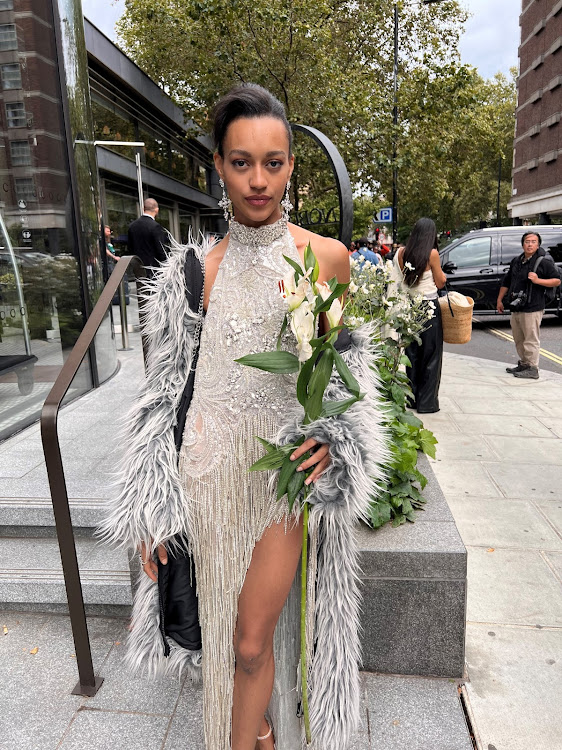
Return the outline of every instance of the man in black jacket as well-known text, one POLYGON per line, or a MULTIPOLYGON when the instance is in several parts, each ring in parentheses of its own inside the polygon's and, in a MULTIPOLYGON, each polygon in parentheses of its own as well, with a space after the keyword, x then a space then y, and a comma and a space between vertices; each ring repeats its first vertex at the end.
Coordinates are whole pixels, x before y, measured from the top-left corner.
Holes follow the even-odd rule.
POLYGON ((166 260, 167 255, 166 251, 168 240, 168 235, 162 226, 155 221, 159 211, 158 203, 153 198, 149 198, 144 201, 143 207, 144 211, 142 216, 131 223, 128 230, 128 253, 139 257, 146 268, 148 278, 153 275, 153 268, 158 266, 166 260))
POLYGON ((557 268, 551 256, 540 247, 542 240, 538 233, 530 231, 525 233, 522 238, 523 253, 512 260, 509 269, 502 282, 497 301, 497 309, 500 314, 504 312, 503 298, 508 294, 508 303, 511 310, 511 328, 519 359, 517 366, 506 368, 507 372, 512 373, 515 377, 527 379, 539 379, 540 327, 545 307, 545 289, 559 286, 561 282, 557 268), (540 265, 536 265, 540 257, 540 265))

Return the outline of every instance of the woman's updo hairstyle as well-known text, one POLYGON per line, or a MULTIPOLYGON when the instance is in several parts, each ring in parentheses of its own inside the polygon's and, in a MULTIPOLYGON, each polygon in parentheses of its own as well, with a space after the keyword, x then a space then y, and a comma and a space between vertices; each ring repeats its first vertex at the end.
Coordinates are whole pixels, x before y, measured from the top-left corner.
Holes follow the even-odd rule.
POLYGON ((234 121, 241 118, 273 117, 281 121, 285 126, 289 142, 289 156, 292 152, 292 131, 286 116, 284 108, 280 101, 264 88, 256 84, 246 83, 233 88, 219 100, 213 111, 213 135, 215 147, 220 156, 224 158, 223 144, 229 125, 234 121))

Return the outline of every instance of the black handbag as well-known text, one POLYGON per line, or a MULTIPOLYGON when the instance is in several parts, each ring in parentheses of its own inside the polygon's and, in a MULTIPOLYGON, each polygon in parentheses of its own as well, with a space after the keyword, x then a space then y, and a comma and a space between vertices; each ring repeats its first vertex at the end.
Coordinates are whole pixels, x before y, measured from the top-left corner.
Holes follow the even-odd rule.
MULTIPOLYGON (((170 648, 167 637, 171 638, 181 647, 190 650, 201 650, 201 632, 198 615, 198 606, 196 588, 195 567, 191 556, 185 551, 187 546, 186 539, 176 539, 177 544, 168 553, 168 562, 164 566, 158 558, 158 582, 160 609, 160 629, 163 639, 165 656, 169 656, 170 648)), ((199 334, 204 313, 203 308, 204 276, 203 265, 191 248, 187 253, 184 269, 187 300, 191 310, 199 314, 199 323, 195 335, 195 349, 189 376, 176 412, 176 424, 174 428, 174 439, 179 458, 187 412, 193 396, 195 373, 199 350, 199 334)))

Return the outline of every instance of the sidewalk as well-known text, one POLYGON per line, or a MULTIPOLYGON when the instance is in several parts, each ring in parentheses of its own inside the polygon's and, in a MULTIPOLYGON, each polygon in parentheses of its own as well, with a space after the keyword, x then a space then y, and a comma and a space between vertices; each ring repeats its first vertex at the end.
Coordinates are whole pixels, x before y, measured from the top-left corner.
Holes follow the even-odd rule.
POLYGON ((562 746, 562 724, 560 720, 562 623, 562 376, 542 370, 540 381, 521 381, 505 372, 506 364, 448 353, 445 357, 441 394, 441 413, 424 416, 424 423, 439 439, 437 459, 432 465, 468 552, 468 597, 466 657, 469 681, 466 685, 473 721, 482 750, 559 750, 562 746))
MULTIPOLYGON (((558 661, 561 648, 562 491, 559 479, 562 460, 562 377, 545 372, 540 382, 524 383, 504 373, 505 365, 457 355, 445 355, 441 413, 423 416, 427 426, 435 431, 440 443, 434 468, 469 553, 467 657, 469 682, 466 686, 474 727, 480 736, 479 750, 561 750, 562 735, 557 716, 561 689, 558 661)), ((80 748, 132 750, 202 750, 200 689, 187 683, 149 683, 128 677, 120 667, 127 622, 123 617, 88 617, 94 663, 105 682, 95 698, 69 695, 78 677, 69 622, 66 615, 11 611, 0 604, 0 747, 4 750, 72 750, 80 748)), ((471 750, 455 680, 363 673, 363 726, 353 746, 356 750, 471 750)), ((132 336, 133 352, 120 353, 121 371, 104 386, 63 410, 60 422, 73 519, 81 518, 84 527, 109 489, 103 466, 109 466, 116 447, 111 427, 142 374, 139 345, 132 336)), ((0 512, 8 513, 11 501, 31 518, 46 516, 49 503, 37 425, 0 446, 0 512)), ((91 539, 78 539, 79 555, 94 577, 108 570, 126 573, 127 563, 94 546, 91 539)), ((32 539, 38 559, 54 559, 54 539, 32 539)), ((2 538, 3 567, 14 567, 10 545, 2 538)), ((49 576, 62 588, 61 573, 52 566, 49 576)), ((34 565, 22 559, 22 581, 34 565)))

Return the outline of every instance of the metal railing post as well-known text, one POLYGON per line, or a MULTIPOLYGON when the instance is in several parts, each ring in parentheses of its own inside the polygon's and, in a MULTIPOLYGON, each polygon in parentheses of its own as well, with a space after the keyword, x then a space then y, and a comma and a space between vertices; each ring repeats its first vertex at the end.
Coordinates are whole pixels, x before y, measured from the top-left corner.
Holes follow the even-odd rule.
POLYGON ((79 681, 71 693, 88 696, 94 696, 103 682, 103 678, 94 674, 84 603, 70 510, 58 435, 57 423, 60 406, 85 356, 121 282, 134 256, 125 256, 119 260, 88 320, 46 399, 42 410, 40 423, 43 448, 50 489, 65 584, 79 676, 79 681))

